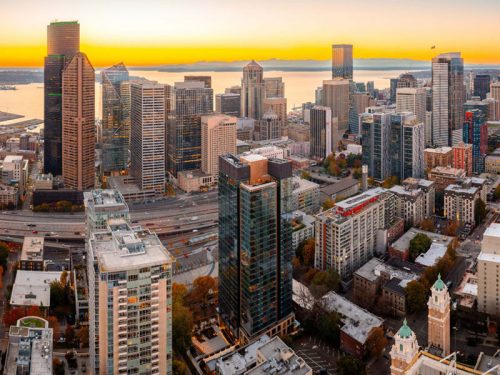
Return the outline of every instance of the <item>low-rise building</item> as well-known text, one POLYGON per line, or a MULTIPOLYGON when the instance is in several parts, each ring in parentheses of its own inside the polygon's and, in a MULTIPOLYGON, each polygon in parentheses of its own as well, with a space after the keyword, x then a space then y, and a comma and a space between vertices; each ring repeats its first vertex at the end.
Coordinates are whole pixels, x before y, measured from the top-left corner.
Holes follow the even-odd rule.
POLYGON ((411 228, 402 236, 396 241, 389 246, 389 255, 392 256, 397 257, 404 261, 408 260, 409 256, 409 252, 410 242, 416 235, 420 233, 424 234, 431 239, 433 243, 440 244, 446 247, 453 241, 453 237, 443 235, 436 233, 426 231, 415 228, 411 228))
POLYGON ((415 264, 424 267, 431 267, 437 264, 440 259, 443 258, 446 253, 447 249, 447 244, 443 242, 433 242, 430 247, 426 252, 419 255, 415 260, 415 264))
POLYGON ((16 325, 9 328, 9 339, 5 362, 4 371, 4 375, 53 375, 52 365, 53 341, 53 331, 46 320, 38 317, 28 316, 18 320, 16 325))
POLYGON ((500 148, 497 148, 493 153, 486 156, 485 161, 485 172, 488 173, 500 173, 500 148))
POLYGON ((29 271, 19 270, 16 274, 16 278, 13 286, 10 300, 10 304, 14 306, 23 306, 27 307, 31 306, 48 307, 50 306, 50 284, 54 281, 59 281, 61 277, 62 272, 56 271, 29 271))
POLYGON ((1 171, 0 175, 3 183, 10 185, 16 185, 18 188, 21 195, 25 193, 27 186, 29 174, 28 165, 28 160, 24 159, 23 156, 17 155, 6 155, 1 165, 1 171))
POLYGON ((457 169, 461 169, 465 170, 467 176, 471 176, 473 171, 473 144, 467 144, 460 142, 452 147, 453 153, 453 167, 457 169))
POLYGON ((45 268, 44 257, 43 259, 44 251, 44 237, 25 237, 24 240, 19 265, 19 269, 27 271, 43 271, 45 268))
POLYGON ((322 204, 325 200, 330 199, 334 201, 345 199, 357 194, 359 191, 359 181, 355 179, 351 178, 345 178, 333 183, 329 184, 320 188, 320 201, 322 204))
POLYGON ((15 187, 9 186, 2 183, 0 183, 0 207, 3 208, 9 208, 9 207, 13 208, 17 207, 18 199, 19 199, 18 194, 18 189, 15 187))
POLYGON ((242 348, 219 359, 216 364, 216 373, 219 375, 269 375, 273 374, 294 375, 313 375, 312 368, 300 357, 277 336, 271 339, 266 334, 254 342, 242 348))
POLYGON ((34 185, 34 189, 37 190, 41 189, 44 190, 52 190, 53 188, 53 175, 49 173, 50 174, 39 174, 35 176, 34 185))
POLYGON ((188 170, 178 172, 177 182, 180 189, 187 193, 194 192, 202 191, 206 191, 216 185, 218 180, 218 175, 211 175, 204 173, 200 170, 188 170))
POLYGON ((294 209, 297 210, 303 211, 308 214, 316 214, 319 210, 320 206, 319 197, 320 186, 315 183, 299 177, 293 177, 292 180, 293 189, 292 193, 293 205, 294 209))
POLYGON ((118 190, 122 195, 126 202, 136 202, 141 201, 143 202, 155 198, 157 194, 154 189, 149 189, 143 190, 139 188, 132 176, 113 176, 108 178, 107 182, 109 188, 118 190))
POLYGON ((458 169, 450 167, 438 167, 440 166, 434 168, 430 171, 428 175, 428 179, 435 182, 435 187, 436 191, 443 192, 445 188, 449 185, 456 183, 458 180, 466 178, 466 172, 462 169, 458 169))
POLYGON ((314 228, 315 218, 312 216, 306 214, 305 212, 297 210, 292 213, 292 247, 296 251, 300 243, 309 238, 314 237, 314 228))
POLYGON ((444 215, 447 219, 457 221, 463 224, 467 223, 475 226, 475 211, 476 201, 481 198, 481 190, 479 187, 472 184, 472 179, 460 180, 457 184, 452 184, 445 188, 444 193, 444 215))

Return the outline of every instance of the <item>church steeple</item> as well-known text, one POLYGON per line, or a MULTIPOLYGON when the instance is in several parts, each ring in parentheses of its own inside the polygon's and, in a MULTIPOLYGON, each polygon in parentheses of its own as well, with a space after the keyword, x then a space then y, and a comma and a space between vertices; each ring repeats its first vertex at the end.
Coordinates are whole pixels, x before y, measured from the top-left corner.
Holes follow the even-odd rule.
POLYGON ((450 353, 450 296, 446 285, 441 278, 440 273, 437 279, 431 288, 431 295, 428 302, 428 345, 442 349, 443 353, 442 352, 443 357, 450 353))
POLYGON ((395 341, 390 353, 391 357, 391 375, 403 375, 405 371, 418 355, 418 348, 419 350, 417 339, 415 334, 408 325, 405 318, 403 324, 394 337, 395 341))

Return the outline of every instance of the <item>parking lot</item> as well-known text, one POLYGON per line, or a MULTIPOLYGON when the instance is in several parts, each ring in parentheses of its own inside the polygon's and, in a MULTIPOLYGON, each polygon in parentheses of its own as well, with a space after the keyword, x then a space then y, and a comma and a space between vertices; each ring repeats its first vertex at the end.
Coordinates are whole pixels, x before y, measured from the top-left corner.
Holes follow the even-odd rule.
POLYGON ((330 375, 336 373, 336 368, 335 364, 338 357, 338 352, 334 348, 324 344, 309 337, 306 337, 293 343, 293 347, 297 355, 303 358, 309 366, 311 366, 313 373, 317 373, 322 369, 326 369, 330 375))

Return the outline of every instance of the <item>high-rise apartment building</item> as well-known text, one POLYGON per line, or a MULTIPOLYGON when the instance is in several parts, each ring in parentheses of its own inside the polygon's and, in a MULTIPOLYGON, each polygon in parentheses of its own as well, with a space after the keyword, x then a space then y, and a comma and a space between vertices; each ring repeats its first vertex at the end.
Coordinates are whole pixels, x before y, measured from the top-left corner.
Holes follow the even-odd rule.
POLYGON ((400 113, 403 112, 412 112, 416 117, 418 122, 425 123, 426 109, 426 90, 423 88, 398 88, 396 92, 396 111, 400 113))
POLYGON ((340 78, 349 80, 353 80, 353 46, 350 44, 333 44, 332 47, 332 78, 340 78))
POLYGON ((419 122, 414 114, 410 112, 404 113, 394 113, 390 115, 390 155, 391 175, 397 176, 402 180, 412 177, 421 179, 424 175, 424 156, 423 154, 425 146, 425 130, 423 122, 419 122))
POLYGON ((473 172, 476 173, 480 173, 484 172, 484 160, 486 156, 488 148, 488 126, 485 120, 484 114, 481 110, 473 109, 465 113, 465 121, 463 125, 463 142, 466 143, 472 144, 473 172))
POLYGON ((359 115, 365 112, 367 108, 372 106, 376 102, 372 98, 369 93, 365 92, 361 93, 353 93, 351 97, 354 113, 357 114, 355 123, 352 127, 350 124, 350 131, 355 134, 357 134, 360 132, 359 125, 359 115))
POLYGON ((322 160, 332 153, 334 147, 332 133, 332 125, 331 110, 329 107, 315 106, 310 111, 310 157, 317 160, 322 160))
POLYGON ((47 26, 47 55, 44 61, 44 172, 53 174, 54 176, 62 174, 62 72, 67 63, 79 50, 80 24, 74 20, 70 22, 53 22, 47 26))
POLYGON ((362 140, 362 156, 363 164, 367 165, 369 176, 378 181, 382 181, 391 175, 390 155, 390 142, 391 134, 390 113, 382 113, 366 113, 362 114, 360 120, 362 140))
POLYGON ((202 158, 201 163, 201 169, 205 174, 212 175, 218 175, 219 169, 219 156, 229 154, 236 154, 236 126, 237 118, 224 115, 213 114, 201 117, 202 158))
POLYGON ((334 131, 335 144, 340 140, 343 134, 347 131, 349 122, 350 100, 350 88, 351 82, 347 79, 343 79, 339 78, 337 79, 327 80, 323 81, 322 101, 322 105, 331 109, 332 118, 336 118, 339 126, 334 131))
POLYGON ((228 329, 244 343, 265 333, 271 336, 286 334, 292 328, 294 316, 292 306, 292 268, 291 261, 293 257, 291 215, 293 210, 292 189, 292 167, 289 161, 278 159, 268 159, 260 155, 251 154, 239 157, 229 155, 220 157, 219 168, 219 249, 220 253, 219 300, 219 309, 221 320, 228 329))
POLYGON ((424 164, 425 168, 429 170, 438 167, 449 167, 453 165, 453 152, 452 148, 447 146, 435 148, 426 148, 424 151, 424 164))
POLYGON ((482 100, 486 99, 487 95, 490 91, 490 84, 491 78, 489 74, 477 74, 474 78, 474 96, 480 97, 481 101, 482 100))
POLYGON ((253 60, 243 68, 243 76, 241 86, 241 117, 249 117, 258 120, 262 117, 263 111, 263 100, 265 97, 265 83, 263 77, 263 68, 256 62, 253 60))
POLYGON ((494 316, 500 316, 500 302, 499 295, 500 283, 499 279, 500 259, 500 223, 492 223, 484 233, 481 247, 481 251, 477 259, 478 261, 477 269, 478 279, 478 293, 477 306, 479 311, 494 316))
POLYGON ((129 75, 128 71, 123 63, 119 63, 109 68, 105 69, 101 72, 102 94, 102 170, 105 175, 117 174, 128 167, 128 152, 130 140, 130 88, 129 75))
POLYGON ((500 81, 497 81, 490 84, 490 96, 494 101, 495 118, 493 120, 497 121, 500 120, 500 81))
POLYGON ((113 219, 108 221, 107 230, 91 232, 87 242, 87 260, 89 284, 89 348, 91 373, 96 374, 171 374, 172 368, 172 266, 174 259, 162 244, 157 235, 138 227, 132 227, 125 219, 113 219))
POLYGON ((173 177, 177 177, 177 173, 181 171, 200 169, 201 165, 201 116, 209 114, 213 112, 213 89, 205 87, 204 81, 190 81, 188 82, 176 82, 173 88, 172 97, 172 112, 168 119, 167 138, 167 171, 173 177))
POLYGON ((373 257, 376 243, 376 234, 379 229, 387 228, 394 221, 395 207, 395 198, 393 194, 380 188, 372 189, 352 198, 336 203, 334 207, 317 215, 315 225, 315 268, 322 270, 333 269, 345 280, 350 279, 353 273, 373 257))
POLYGON ((95 75, 93 67, 85 54, 78 52, 73 56, 64 69, 62 77, 62 174, 65 187, 81 191, 93 188, 95 183, 95 152, 96 136, 95 113, 95 75))
POLYGON ((215 101, 215 111, 218 113, 225 114, 231 116, 240 117, 241 99, 241 95, 233 93, 225 93, 223 94, 217 94, 215 101))
POLYGON ((264 78, 265 92, 265 98, 284 98, 285 96, 285 84, 282 79, 282 77, 267 77, 269 78, 264 78))
POLYGON ((473 144, 467 144, 463 142, 459 142, 459 143, 452 147, 453 155, 453 168, 461 169, 465 171, 467 176, 472 176, 473 168, 473 144))
POLYGON ((462 140, 462 126, 464 118, 463 105, 465 101, 464 70, 464 65, 460 53, 447 53, 439 55, 432 60, 432 107, 433 117, 432 121, 433 135, 433 144, 436 146, 451 146, 462 140))
POLYGON ((130 144, 131 158, 131 173, 134 178, 136 183, 141 190, 154 190, 158 193, 164 192, 165 186, 165 86, 161 84, 146 81, 144 82, 136 82, 131 84, 131 140, 130 144))
POLYGON ((444 190, 444 215, 447 219, 456 221, 462 224, 469 223, 467 224, 475 225, 476 201, 482 198, 482 188, 473 183, 473 179, 460 180, 453 184, 448 185, 444 190))

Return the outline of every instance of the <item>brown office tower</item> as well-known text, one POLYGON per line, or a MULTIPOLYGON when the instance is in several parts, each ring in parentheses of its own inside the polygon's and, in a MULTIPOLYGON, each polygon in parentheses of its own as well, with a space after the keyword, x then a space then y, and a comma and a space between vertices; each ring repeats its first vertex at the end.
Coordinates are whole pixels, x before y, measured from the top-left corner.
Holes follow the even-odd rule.
POLYGON ((82 191, 93 188, 95 179, 95 158, 94 154, 96 138, 95 115, 95 70, 84 53, 76 53, 63 70, 62 83, 62 175, 66 187, 82 191))

